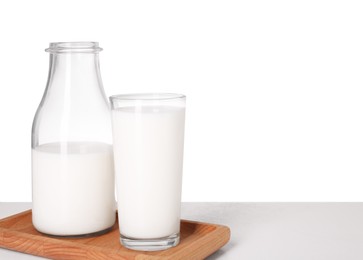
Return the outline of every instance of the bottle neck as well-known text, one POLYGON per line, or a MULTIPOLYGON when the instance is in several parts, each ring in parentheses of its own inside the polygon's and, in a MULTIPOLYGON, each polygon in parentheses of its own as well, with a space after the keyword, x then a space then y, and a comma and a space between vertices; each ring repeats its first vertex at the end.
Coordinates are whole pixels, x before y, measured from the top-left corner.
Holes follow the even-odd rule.
POLYGON ((93 82, 97 83, 101 81, 100 76, 99 69, 99 65, 98 54, 88 53, 68 53, 66 54, 50 54, 50 76, 53 81, 58 80, 56 81, 62 82, 67 85, 77 86, 81 86, 85 83, 93 82))
POLYGON ((50 67, 47 92, 51 92, 54 97, 80 101, 82 99, 92 99, 92 97, 99 99, 100 94, 106 99, 103 88, 100 74, 98 53, 50 53, 50 67))

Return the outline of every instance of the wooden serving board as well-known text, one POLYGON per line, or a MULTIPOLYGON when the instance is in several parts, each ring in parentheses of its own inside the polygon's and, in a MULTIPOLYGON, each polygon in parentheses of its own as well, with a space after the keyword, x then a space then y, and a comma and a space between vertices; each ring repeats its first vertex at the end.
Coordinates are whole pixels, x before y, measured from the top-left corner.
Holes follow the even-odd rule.
POLYGON ((77 259, 117 259, 128 260, 132 259, 143 260, 170 259, 174 260, 181 259, 203 259, 219 249, 229 241, 230 236, 230 232, 229 228, 225 226, 184 220, 181 221, 181 240, 179 245, 168 250, 151 252, 130 250, 120 245, 119 236, 118 223, 116 223, 110 232, 99 236, 83 238, 59 238, 46 236, 36 231, 32 224, 31 210, 26 211, 0 220, 0 247, 38 256, 54 259, 70 260, 77 259))

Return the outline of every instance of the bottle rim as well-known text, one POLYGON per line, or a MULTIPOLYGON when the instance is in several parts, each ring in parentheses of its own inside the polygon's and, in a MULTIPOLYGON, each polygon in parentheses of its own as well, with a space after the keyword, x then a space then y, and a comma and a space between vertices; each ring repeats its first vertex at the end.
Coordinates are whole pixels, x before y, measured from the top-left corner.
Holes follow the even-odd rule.
POLYGON ((78 42, 52 42, 49 44, 49 48, 45 49, 46 52, 53 53, 97 53, 103 50, 103 49, 99 47, 99 43, 97 42, 80 41, 78 42))

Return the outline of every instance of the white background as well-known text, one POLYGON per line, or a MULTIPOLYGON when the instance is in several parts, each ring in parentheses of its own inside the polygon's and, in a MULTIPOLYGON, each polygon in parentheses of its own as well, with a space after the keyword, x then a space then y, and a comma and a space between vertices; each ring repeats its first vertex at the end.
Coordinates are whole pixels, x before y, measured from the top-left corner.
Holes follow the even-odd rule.
POLYGON ((31 201, 31 187, 30 132, 33 116, 44 91, 48 70, 48 55, 43 51, 52 41, 99 41, 104 50, 100 55, 102 78, 107 95, 134 92, 179 92, 187 95, 187 112, 183 201, 363 201, 363 6, 361 1, 278 1, 187 0, 183 1, 65 1, 13 0, 0 2, 0 137, 0 201, 31 201))

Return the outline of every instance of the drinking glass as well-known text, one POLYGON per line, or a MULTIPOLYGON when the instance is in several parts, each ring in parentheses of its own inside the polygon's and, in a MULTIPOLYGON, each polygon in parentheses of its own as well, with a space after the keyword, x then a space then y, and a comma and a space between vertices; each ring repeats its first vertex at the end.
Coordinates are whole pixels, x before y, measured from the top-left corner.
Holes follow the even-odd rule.
POLYGON ((114 158, 118 204, 118 213, 121 244, 130 249, 148 251, 163 250, 175 246, 179 243, 181 191, 182 183, 185 107, 185 96, 180 94, 160 93, 150 94, 128 94, 111 96, 114 158))

